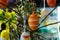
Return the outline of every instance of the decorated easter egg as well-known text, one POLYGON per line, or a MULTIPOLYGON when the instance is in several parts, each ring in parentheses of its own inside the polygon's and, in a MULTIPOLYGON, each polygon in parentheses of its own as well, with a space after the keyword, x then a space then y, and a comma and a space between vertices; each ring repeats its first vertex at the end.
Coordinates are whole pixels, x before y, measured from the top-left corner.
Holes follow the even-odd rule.
POLYGON ((57 6, 56 5, 56 0, 47 0, 47 2, 48 6, 53 7, 57 6))
POLYGON ((8 4, 8 0, 0 0, 0 6, 7 6, 8 4))
POLYGON ((39 20, 38 15, 34 13, 34 10, 30 16, 29 16, 28 20, 28 24, 31 30, 36 30, 38 28, 39 20))

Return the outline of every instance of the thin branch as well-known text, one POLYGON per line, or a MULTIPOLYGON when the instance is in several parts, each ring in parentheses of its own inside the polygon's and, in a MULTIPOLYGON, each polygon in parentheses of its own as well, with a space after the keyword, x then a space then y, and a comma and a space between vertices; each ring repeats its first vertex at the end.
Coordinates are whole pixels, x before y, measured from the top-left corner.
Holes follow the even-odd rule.
POLYGON ((38 38, 42 37, 42 38, 46 39, 44 36, 40 35, 38 35, 38 38))
POLYGON ((58 7, 55 7, 46 17, 42 20, 38 26, 42 24, 49 15, 53 13, 52 12, 58 7))
POLYGON ((60 21, 58 22, 57 22, 46 25, 40 27, 37 29, 41 28, 52 25, 59 23, 60 23, 60 21))

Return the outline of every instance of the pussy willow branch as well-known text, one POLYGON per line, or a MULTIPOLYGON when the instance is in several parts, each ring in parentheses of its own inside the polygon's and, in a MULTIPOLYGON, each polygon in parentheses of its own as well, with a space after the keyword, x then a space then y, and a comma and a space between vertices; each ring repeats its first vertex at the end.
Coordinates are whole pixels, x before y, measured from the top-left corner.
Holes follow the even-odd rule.
POLYGON ((52 15, 52 12, 58 7, 55 7, 46 17, 42 20, 38 26, 40 26, 51 13, 52 15))
POLYGON ((46 25, 39 27, 40 28, 41 28, 52 25, 59 23, 60 23, 60 21, 58 22, 57 22, 46 25))

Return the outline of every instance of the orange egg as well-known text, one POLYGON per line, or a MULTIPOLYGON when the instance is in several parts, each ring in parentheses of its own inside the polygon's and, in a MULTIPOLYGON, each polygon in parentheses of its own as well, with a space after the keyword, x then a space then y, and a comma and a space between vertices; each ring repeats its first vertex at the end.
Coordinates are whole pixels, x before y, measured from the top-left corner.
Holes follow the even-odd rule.
POLYGON ((39 22, 39 20, 38 15, 33 12, 32 13, 29 17, 28 20, 28 24, 31 30, 36 30, 38 26, 39 22))
POLYGON ((3 8, 7 6, 8 4, 8 0, 0 0, 0 7, 4 7, 3 8))
POLYGON ((53 7, 57 6, 56 5, 56 0, 47 0, 47 2, 48 6, 53 7))
POLYGON ((0 5, 1 8, 5 8, 5 6, 1 4, 0 5))

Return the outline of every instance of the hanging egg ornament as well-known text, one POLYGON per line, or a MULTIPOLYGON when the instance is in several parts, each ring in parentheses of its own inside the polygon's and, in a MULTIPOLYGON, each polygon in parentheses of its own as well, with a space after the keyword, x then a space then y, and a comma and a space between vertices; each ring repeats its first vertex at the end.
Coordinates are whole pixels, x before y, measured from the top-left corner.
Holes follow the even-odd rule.
POLYGON ((21 36, 20 40, 32 40, 30 38, 30 34, 27 32, 23 32, 21 36))
POLYGON ((56 5, 56 0, 47 0, 47 2, 48 6, 53 7, 57 6, 56 5))
POLYGON ((4 8, 8 5, 8 0, 0 0, 0 6, 4 8))
POLYGON ((39 20, 38 15, 34 13, 34 10, 30 16, 29 16, 28 20, 28 24, 31 30, 33 30, 33 31, 37 29, 38 28, 39 20))

